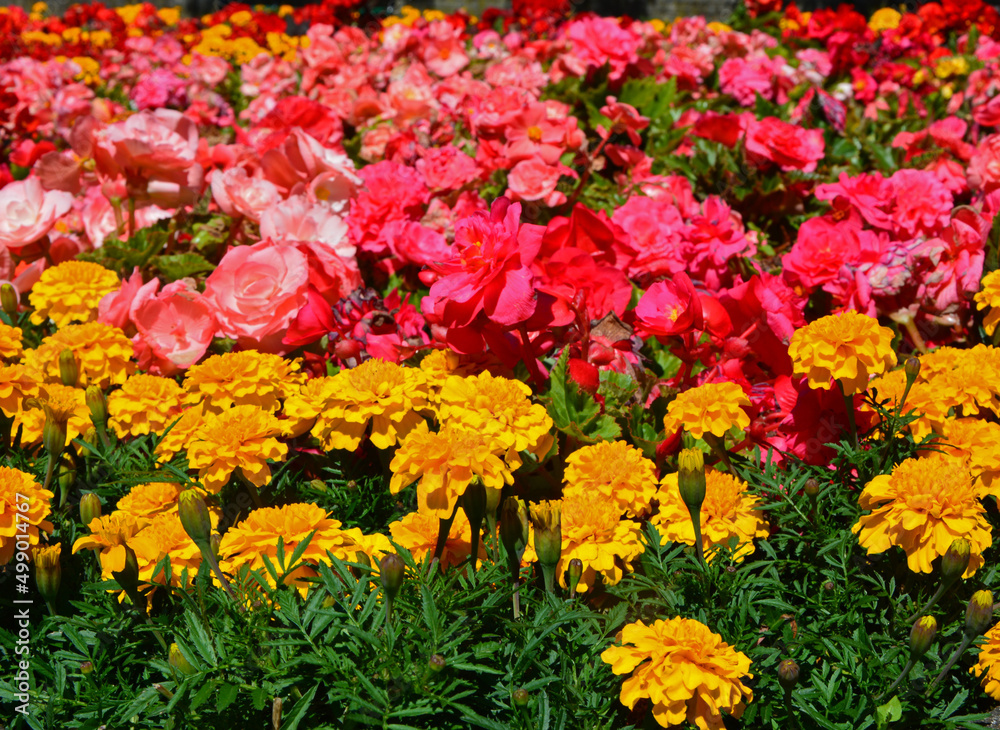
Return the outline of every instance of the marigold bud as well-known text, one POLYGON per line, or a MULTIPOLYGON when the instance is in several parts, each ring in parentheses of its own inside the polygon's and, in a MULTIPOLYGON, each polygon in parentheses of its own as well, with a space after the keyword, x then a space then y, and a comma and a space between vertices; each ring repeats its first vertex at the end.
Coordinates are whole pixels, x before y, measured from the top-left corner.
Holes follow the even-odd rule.
POLYGON ((561 503, 557 501, 544 501, 532 506, 530 510, 530 519, 534 532, 534 547, 540 563, 546 565, 555 566, 559 561, 561 554, 561 503))
POLYGON ((501 541, 502 541, 512 564, 519 565, 529 539, 529 525, 527 507, 524 501, 516 497, 508 497, 503 504, 501 515, 500 528, 501 541))
POLYGON ((40 593, 46 601, 51 602, 55 600, 58 595, 61 582, 61 565, 60 561, 61 543, 50 546, 41 546, 36 549, 34 554, 36 583, 40 593))
POLYGON ((428 666, 433 673, 440 673, 446 666, 446 661, 444 657, 438 654, 435 654, 429 659, 428 666))
POLYGON ((71 349, 62 349, 58 357, 58 361, 60 377, 63 384, 69 387, 76 387, 79 379, 79 366, 75 355, 71 349))
POLYGON ((139 605, 141 596, 138 592, 139 578, 139 569, 136 555, 132 548, 126 544, 121 546, 125 552, 125 559, 122 571, 112 571, 112 575, 129 597, 133 603, 139 605))
POLYGON ((80 500, 80 514, 82 524, 89 527, 94 520, 100 518, 102 514, 102 507, 100 499, 97 494, 91 492, 83 495, 80 500))
POLYGON ((574 590, 581 580, 583 571, 583 564, 581 559, 577 558, 573 558, 569 563, 567 574, 567 584, 571 590, 574 590))
POLYGON ((971 556, 971 542, 963 537, 953 541, 941 561, 941 572, 944 581, 947 585, 963 576, 968 567, 971 556))
POLYGON ((523 707, 527 705, 530 699, 529 692, 521 687, 513 692, 512 697, 515 705, 523 707))
POLYGON ((905 360, 904 367, 904 371, 907 383, 911 387, 919 375, 921 364, 919 358, 911 355, 905 360))
POLYGON ((474 479, 466 488, 462 498, 462 506, 474 531, 481 524, 486 512, 487 495, 485 487, 480 479, 474 479))
POLYGON ((42 440, 43 446, 46 451, 52 458, 56 458, 62 453, 65 448, 67 440, 67 435, 66 422, 58 419, 48 405, 43 406, 46 416, 42 431, 42 440))
POLYGON ((487 516, 495 516, 499 507, 502 490, 497 488, 487 487, 486 490, 486 512, 487 516))
POLYGON ((678 460, 678 484, 681 497, 686 506, 694 513, 700 511, 706 492, 706 480, 703 453, 697 449, 685 449, 680 452, 678 460))
POLYGON ((800 666, 792 659, 785 659, 778 665, 777 672, 778 681, 781 686, 786 692, 790 692, 797 685, 800 674, 800 666))
POLYGON ((169 664, 173 669, 183 676, 190 676, 197 673, 198 670, 188 661, 181 651, 177 643, 171 643, 169 650, 169 664))
POLYGON ((0 307, 10 318, 14 318, 17 314, 19 307, 19 299, 17 291, 11 283, 5 283, 0 286, 0 307))
POLYGON ((993 593, 988 590, 981 590, 972 595, 968 605, 966 615, 966 634, 971 637, 976 637, 985 633, 993 621, 993 593))
POLYGON ((86 388, 85 395, 86 403, 90 411, 93 423, 99 426, 103 426, 106 422, 108 417, 106 396, 102 390, 95 385, 91 385, 86 388))
POLYGON ((810 478, 805 482, 803 490, 807 497, 814 500, 819 496, 819 482, 814 478, 810 478))
POLYGON ((187 489, 180 494, 178 506, 178 514, 183 527, 194 543, 202 550, 211 550, 211 541, 212 525, 209 511, 202 495, 196 489, 187 489))
POLYGON ((383 589, 387 597, 391 599, 397 595, 403 583, 405 575, 405 565, 402 559, 394 553, 389 553, 382 558, 380 564, 380 573, 383 589))
POLYGON ((910 644, 911 658, 918 659, 924 655, 929 649, 934 641, 938 627, 936 619, 932 616, 923 616, 915 622, 911 630, 910 639, 910 644))
POLYGON ((80 664, 80 671, 82 675, 88 675, 92 673, 94 668, 92 662, 88 661, 85 661, 80 664))

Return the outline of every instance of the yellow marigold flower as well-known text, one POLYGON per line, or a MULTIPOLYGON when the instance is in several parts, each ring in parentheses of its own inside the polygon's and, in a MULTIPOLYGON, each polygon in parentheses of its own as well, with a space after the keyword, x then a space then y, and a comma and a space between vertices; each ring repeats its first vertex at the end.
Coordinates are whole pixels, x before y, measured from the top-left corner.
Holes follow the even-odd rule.
POLYGON ((919 356, 921 366, 917 382, 930 382, 938 375, 954 369, 963 358, 968 351, 946 346, 937 348, 926 354, 919 356))
POLYGON ((730 382, 721 383, 707 383, 680 393, 668 406, 664 421, 665 429, 668 434, 674 434, 679 428, 683 428, 695 438, 702 438, 706 432, 721 438, 734 426, 742 430, 749 426, 751 420, 743 408, 751 405, 750 400, 738 384, 730 382))
POLYGON ((255 405, 267 411, 278 411, 281 401, 297 391, 305 379, 298 361, 288 360, 278 355, 249 350, 212 356, 188 369, 184 377, 185 403, 205 402, 207 411, 219 413, 235 405, 255 405))
POLYGON ((85 323, 97 320, 98 304, 103 296, 118 289, 121 283, 117 274, 95 263, 71 260, 45 270, 29 293, 29 302, 35 310, 30 317, 31 323, 39 325, 50 319, 60 328, 75 321, 85 323))
POLYGON ((52 492, 41 487, 30 474, 4 465, 0 470, 0 565, 7 564, 15 554, 17 538, 26 538, 32 547, 39 544, 39 530, 49 533, 53 531, 53 525, 45 519, 51 512, 50 501, 54 496, 52 492))
MULTIPOLYGON (((451 517, 460 498, 473 480, 479 478, 487 488, 502 489, 505 484, 514 484, 511 469, 501 456, 504 452, 503 446, 487 434, 447 423, 438 433, 430 432, 426 421, 421 421, 403 440, 390 465, 391 472, 390 492, 397 493, 418 479, 417 496, 419 510, 442 519, 451 517)), ((514 451, 509 457, 519 459, 514 451)))
POLYGON ((983 345, 978 345, 972 349, 950 352, 950 359, 953 366, 949 369, 940 364, 940 371, 935 373, 929 380, 930 387, 947 406, 959 409, 964 416, 978 415, 981 408, 985 408, 1000 416, 1000 349, 983 345))
POLYGON ((132 343, 120 329, 98 322, 65 326, 54 334, 44 339, 38 349, 25 351, 25 363, 38 379, 49 382, 61 382, 60 377, 58 359, 63 350, 68 349, 74 353, 79 367, 79 388, 93 384, 103 389, 123 383, 136 369, 135 363, 131 361, 133 350, 132 343))
POLYGON ((1000 623, 992 627, 985 635, 985 641, 981 644, 977 662, 969 671, 982 679, 982 686, 985 692, 994 699, 1000 701, 1000 623))
POLYGON ((954 418, 945 420, 939 430, 940 438, 934 442, 932 447, 960 460, 967 462, 973 477, 977 478, 981 496, 990 494, 1000 499, 1000 424, 974 418, 954 418))
POLYGON ((367 428, 371 423, 371 441, 378 449, 386 449, 396 444, 423 420, 419 411, 427 406, 427 386, 422 371, 378 359, 371 359, 351 369, 341 371, 336 376, 311 379, 299 394, 290 396, 285 404, 285 414, 292 420, 313 421, 311 432, 327 450, 340 449, 353 450, 358 448, 367 428))
MULTIPOLYGON (((915 439, 919 441, 935 430, 940 428, 947 418, 949 409, 957 394, 952 392, 953 388, 943 384, 936 388, 918 379, 910 389, 903 408, 904 413, 914 412, 919 418, 909 424, 909 428, 915 439)), ((868 391, 873 397, 877 395, 877 401, 889 410, 896 410, 906 387, 906 376, 904 370, 895 370, 870 381, 868 391)), ((874 413, 874 409, 866 403, 862 406, 863 410, 874 413)))
POLYGON ((271 481, 271 474, 267 461, 284 459, 289 448, 274 437, 282 433, 281 424, 274 415, 252 405, 234 407, 220 414, 207 414, 201 427, 195 433, 192 442, 188 444, 187 452, 190 468, 199 469, 199 478, 207 491, 217 493, 225 486, 234 470, 239 468, 243 476, 256 487, 262 487, 271 481))
POLYGON ((870 29, 876 33, 897 28, 902 20, 902 16, 898 11, 893 8, 881 8, 873 13, 868 24, 870 29))
POLYGON ((165 575, 163 571, 156 572, 156 567, 163 558, 169 558, 171 569, 171 585, 181 585, 182 572, 187 569, 189 581, 195 577, 202 562, 201 551, 184 529, 177 511, 160 513, 150 519, 149 524, 128 541, 129 546, 134 550, 139 568, 139 580, 145 582, 165 584, 165 575))
POLYGON ((21 358, 23 354, 22 337, 22 331, 20 328, 11 326, 4 323, 0 322, 0 360, 17 360, 21 358))
POLYGON ((100 552, 99 557, 102 568, 102 577, 106 580, 114 579, 113 572, 120 572, 124 569, 126 558, 125 546, 143 529, 149 524, 149 520, 119 511, 94 519, 90 524, 91 535, 78 538, 71 549, 74 554, 81 549, 88 548, 100 552))
MULTIPOLYGON (((706 493, 701 509, 702 542, 706 559, 712 559, 716 553, 715 547, 728 544, 733 537, 737 538, 737 548, 733 555, 735 561, 739 562, 756 551, 752 540, 769 536, 765 515, 757 509, 759 499, 748 492, 748 484, 729 474, 709 468, 706 472, 706 493)), ((663 477, 658 497, 661 511, 651 520, 658 528, 661 538, 661 545, 671 541, 695 545, 694 531, 689 510, 681 498, 676 472, 663 477)))
POLYGON ((553 423, 544 407, 530 402, 531 388, 521 381, 497 377, 485 371, 475 376, 470 377, 450 376, 440 392, 439 416, 443 422, 454 422, 495 437, 507 449, 512 447, 518 452, 527 450, 542 455, 551 445, 551 430, 553 423))
POLYGON ((582 447, 566 457, 563 497, 586 499, 598 493, 611 498, 618 504, 621 511, 629 516, 643 515, 650 511, 650 500, 656 495, 657 483, 654 463, 643 456, 640 450, 623 441, 599 443, 582 447))
POLYGON ((419 365, 426 378, 428 389, 428 401, 436 406, 440 399, 440 392, 451 375, 466 377, 473 374, 481 369, 476 362, 449 349, 437 349, 432 351, 421 360, 419 365))
POLYGON ((179 418, 167 424, 168 431, 154 449, 160 462, 168 461, 181 451, 185 451, 207 418, 203 403, 186 409, 179 418))
POLYGON ((84 434, 93 427, 90 410, 86 404, 84 391, 57 383, 47 383, 39 386, 38 402, 16 415, 13 427, 15 432, 18 427, 22 427, 22 444, 36 444, 42 442, 42 433, 46 418, 45 410, 41 407, 44 402, 57 420, 67 423, 67 444, 84 434))
POLYGON ((563 588, 567 588, 565 575, 569 562, 576 557, 583 562, 583 572, 576 588, 578 592, 589 591, 594 585, 600 574, 608 585, 618 584, 626 570, 631 571, 631 562, 644 552, 640 525, 634 521, 621 519, 621 510, 617 502, 601 494, 592 494, 585 497, 563 498, 561 509, 562 552, 555 572, 563 588))
POLYGON ((695 620, 678 617, 670 620, 657 620, 649 627, 640 621, 626 625, 618 635, 622 646, 611 646, 602 653, 601 660, 610 665, 615 675, 632 674, 622 685, 620 701, 631 710, 641 698, 651 698, 654 718, 661 727, 679 726, 686 721, 703 730, 721 730, 724 726, 722 716, 723 710, 737 719, 741 716, 747 703, 752 701, 752 693, 741 680, 754 677, 749 673, 752 660, 726 643, 706 626, 695 620))
POLYGON ((858 501, 862 509, 872 510, 871 514, 862 516, 852 529, 855 534, 860 533, 860 544, 870 554, 884 552, 894 546, 902 547, 906 551, 909 568, 915 572, 931 573, 933 559, 944 555, 954 539, 965 538, 971 543, 971 557, 965 577, 971 576, 983 563, 982 552, 991 545, 991 528, 985 517, 985 511, 968 467, 963 461, 945 457, 909 459, 895 467, 890 475, 878 475, 866 485, 858 501))
POLYGON ((12 365, 8 366, 0 365, 0 410, 8 417, 14 417, 22 411, 24 399, 38 396, 39 387, 36 381, 29 375, 24 365, 12 365))
POLYGON ((129 377, 120 390, 112 392, 107 399, 107 405, 110 425, 117 435, 121 437, 161 432, 182 413, 181 399, 183 395, 180 386, 172 379, 146 374, 137 374, 129 377))
POLYGON ((834 379, 840 382, 847 396, 867 389, 870 375, 880 374, 896 364, 896 356, 891 347, 893 333, 891 329, 880 326, 876 320, 851 309, 840 314, 823 317, 796 331, 792 336, 789 348, 795 374, 806 375, 810 388, 830 388, 830 380, 834 379))
POLYGON ((133 486, 129 493, 120 498, 117 504, 117 510, 131 514, 137 517, 152 518, 160 514, 168 512, 176 512, 180 493, 185 489, 182 484, 167 482, 155 482, 133 486))
MULTIPOLYGON (((433 555, 439 531, 440 520, 429 513, 413 512, 389 525, 390 534, 395 543, 410 551, 415 561, 421 563, 429 553, 433 555)), ((450 566, 457 566, 468 560, 471 554, 471 526, 463 510, 458 510, 450 528, 440 561, 441 571, 450 566)), ((482 541, 480 541, 480 553, 477 557, 477 563, 486 556, 482 541)))
POLYGON ((987 273, 982 279, 980 291, 975 294, 974 299, 979 310, 989 308, 990 310, 984 320, 983 324, 987 335, 992 336, 1000 319, 1000 269, 987 273))
POLYGON ((276 555, 279 537, 283 542, 286 561, 296 549, 307 537, 312 536, 300 559, 306 563, 291 572, 284 580, 285 585, 295 585, 304 596, 310 584, 304 579, 318 576, 315 567, 321 562, 328 563, 327 551, 341 560, 355 562, 357 547, 349 532, 341 529, 341 522, 329 518, 325 510, 315 504, 298 503, 272 508, 260 508, 251 512, 247 518, 226 532, 219 546, 220 566, 224 571, 235 575, 242 569, 259 570, 270 584, 274 586, 262 556, 267 556, 280 574, 292 566, 282 564, 276 555))

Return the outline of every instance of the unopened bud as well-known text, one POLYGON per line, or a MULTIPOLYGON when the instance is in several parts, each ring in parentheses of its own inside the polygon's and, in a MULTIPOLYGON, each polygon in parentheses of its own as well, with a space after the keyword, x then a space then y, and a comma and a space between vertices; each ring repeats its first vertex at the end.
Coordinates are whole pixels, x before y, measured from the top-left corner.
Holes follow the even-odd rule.
POLYGON ((71 465, 62 464, 59 468, 57 480, 61 490, 66 491, 75 483, 77 473, 75 467, 71 465))
POLYGON ((86 388, 85 395, 85 401, 90 411, 92 420, 94 424, 103 427, 106 422, 108 417, 106 396, 102 390, 96 385, 91 385, 86 388))
POLYGON ((430 670, 434 673, 440 673, 446 666, 446 661, 444 657, 438 654, 434 654, 429 660, 428 665, 430 670))
POLYGON ((12 284, 5 283, 0 286, 0 307, 10 318, 14 318, 17 314, 19 307, 19 298, 16 290, 12 284))
POLYGON ((102 513, 102 507, 100 499, 97 494, 91 492, 83 495, 80 500, 80 514, 82 524, 89 527, 94 520, 100 518, 102 513))
POLYGON ((121 546, 125 552, 125 559, 122 571, 112 571, 112 575, 136 606, 140 603, 140 596, 138 592, 139 580, 139 571, 137 558, 133 549, 128 544, 121 546))
POLYGON ((809 478, 805 483, 803 490, 807 497, 814 501, 819 496, 819 482, 814 478, 809 478))
POLYGON ((500 536, 512 565, 519 565, 529 539, 529 524, 527 507, 524 501, 516 497, 508 497, 503 504, 500 523, 500 536))
POLYGON ((540 563, 544 565, 555 566, 560 560, 562 543, 561 536, 561 503, 557 501, 544 501, 532 506, 530 510, 530 518, 534 533, 534 547, 540 563))
POLYGON ((781 686, 786 692, 790 692, 798 684, 800 673, 800 666, 792 659, 785 659, 778 665, 777 672, 778 681, 781 686))
POLYGON ((529 692, 521 687, 513 692, 512 696, 514 704, 522 707, 527 705, 530 699, 529 692))
POLYGON ((499 507, 502 490, 497 488, 486 487, 486 514, 489 516, 495 516, 499 507))
POLYGON ((197 673, 198 670, 188 661, 181 651, 177 643, 172 643, 169 648, 169 663, 171 667, 183 676, 190 676, 197 673))
POLYGON ((397 595, 403 583, 405 574, 405 565, 402 559, 394 553, 389 553, 382 558, 380 564, 380 573, 382 586, 387 597, 391 599, 397 595))
POLYGON ((822 586, 823 589, 828 592, 832 592, 835 588, 835 584, 831 581, 825 581, 822 586))
POLYGON ((178 514, 183 527, 194 543, 202 550, 211 550, 211 541, 212 525, 209 511, 202 495, 196 489, 187 489, 180 494, 178 506, 178 514))
POLYGON ((942 580, 948 585, 963 576, 967 569, 971 558, 971 542, 963 537, 953 541, 941 561, 942 580))
POLYGON ((571 590, 575 590, 581 580, 583 571, 583 564, 581 559, 577 558, 573 558, 569 563, 567 574, 567 584, 571 590))
POLYGON ((355 556, 355 562, 359 564, 367 567, 372 569, 372 562, 370 556, 366 552, 362 551, 356 551, 355 556))
POLYGON ((318 479, 310 480, 309 484, 311 488, 317 491, 325 492, 327 491, 327 487, 326 483, 322 480, 318 479))
POLYGON ((61 543, 37 548, 34 553, 35 573, 36 582, 40 593, 46 601, 51 602, 57 598, 61 582, 61 565, 60 561, 61 543))
POLYGON ((936 619, 932 616, 927 615, 920 618, 915 622, 911 630, 910 639, 910 644, 911 658, 918 659, 924 655, 929 649, 933 643, 937 633, 938 625, 936 619))
POLYGON ((699 513, 706 493, 706 480, 703 453, 697 449, 685 449, 680 452, 678 462, 678 485, 682 500, 692 513, 699 513))
POLYGON ((63 384, 69 387, 76 387, 79 379, 79 366, 75 354, 69 348, 61 350, 58 359, 60 378, 63 384))
POLYGON ((919 375, 921 364, 919 358, 911 355, 905 361, 904 366, 904 370, 906 381, 909 386, 913 385, 919 375))
POLYGON ((67 440, 67 423, 57 418, 47 404, 44 406, 45 416, 45 420, 42 431, 42 440, 43 446, 46 451, 52 458, 56 458, 62 453, 65 448, 67 440))
POLYGON ((981 590, 972 595, 968 605, 966 615, 966 635, 972 637, 980 636, 988 630, 993 620, 993 596, 990 590, 981 590))
POLYGON ((82 675, 88 675, 92 673, 94 668, 92 662, 88 661, 85 661, 80 664, 80 671, 82 675))
POLYGON ((487 509, 486 503, 487 499, 486 489, 481 480, 477 478, 472 480, 466 488, 462 498, 461 504, 474 531, 481 525, 487 509))

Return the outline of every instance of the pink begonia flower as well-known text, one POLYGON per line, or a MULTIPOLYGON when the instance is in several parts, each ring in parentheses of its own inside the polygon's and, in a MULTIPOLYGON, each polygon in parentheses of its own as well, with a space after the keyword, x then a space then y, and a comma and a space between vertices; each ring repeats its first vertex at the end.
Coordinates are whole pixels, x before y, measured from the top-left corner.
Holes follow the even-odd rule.
POLYGON ((944 184, 930 171, 910 169, 900 169, 888 179, 895 192, 895 204, 891 213, 891 219, 897 235, 904 238, 920 235, 934 235, 948 222, 953 206, 952 194, 944 184))
POLYGON ((230 249, 206 280, 204 297, 213 309, 222 333, 226 336, 237 340, 241 347, 253 347, 262 351, 281 352, 281 338, 300 309, 306 304, 309 281, 308 258, 296 246, 272 241, 263 241, 251 246, 240 246, 230 249))
MULTIPOLYGON (((108 236, 115 234, 118 226, 113 207, 99 186, 88 188, 81 212, 82 223, 87 237, 94 248, 100 248, 108 236)), ((165 210, 154 205, 149 205, 135 210, 135 220, 137 229, 148 228, 160 220, 166 220, 174 217, 174 212, 170 210, 165 210)))
POLYGON ((479 175, 479 171, 474 159, 453 145, 448 144, 442 147, 421 148, 419 152, 420 158, 416 161, 414 166, 423 175, 427 185, 431 190, 442 191, 449 191, 456 190, 475 180, 479 175))
POLYGON ((988 193, 1000 187, 1000 134, 993 134, 981 140, 975 149, 970 160, 967 173, 970 188, 988 193))
POLYGON ((268 180, 249 176, 243 167, 213 171, 211 182, 212 197, 222 211, 231 216, 243 216, 258 223, 263 211, 277 204, 283 199, 277 187, 268 180))
POLYGON ((574 170, 558 163, 551 165, 536 157, 518 162, 510 172, 508 176, 508 188, 515 200, 540 201, 552 208, 566 202, 566 195, 555 188, 563 175, 578 177, 574 170))
POLYGON ((336 212, 342 212, 362 182, 350 158, 342 152, 326 146, 302 130, 295 127, 280 146, 265 151, 260 161, 261 170, 265 178, 276 185, 283 193, 296 194, 323 173, 334 173, 336 177, 338 194, 329 196, 325 201, 336 212))
POLYGON ((584 64, 584 68, 598 69, 607 64, 610 68, 608 79, 613 82, 622 78, 629 67, 640 62, 638 52, 643 43, 642 37, 631 28, 626 31, 617 20, 592 16, 580 16, 565 25, 565 38, 569 42, 571 51, 567 56, 584 64))
POLYGON ((443 78, 457 74, 469 64, 469 58, 465 51, 465 46, 462 31, 446 20, 430 22, 427 31, 427 36, 421 44, 423 60, 429 70, 443 78))
POLYGON ((601 124, 597 128, 598 134, 604 138, 614 133, 627 133, 632 144, 638 147, 641 143, 641 138, 638 132, 648 127, 650 123, 649 119, 641 115, 636 108, 628 104, 620 102, 613 96, 607 96, 606 105, 600 109, 600 113, 607 117, 611 122, 611 130, 606 130, 601 124))
POLYGON ((104 295, 98 304, 98 321, 120 329, 130 336, 135 333, 134 318, 136 309, 145 301, 155 295, 160 285, 160 280, 155 278, 144 284, 142 280, 142 276, 137 265, 130 277, 122 282, 118 290, 104 295))
POLYGON ((760 164, 766 161, 774 162, 783 170, 801 170, 805 172, 814 172, 818 162, 823 159, 825 152, 825 144, 822 131, 818 129, 805 129, 796 125, 787 123, 775 117, 768 117, 750 124, 746 138, 746 149, 748 162, 760 164))
POLYGON ((655 282, 641 297, 635 309, 637 332, 644 336, 666 337, 683 334, 703 327, 703 308, 697 292, 689 277, 683 273, 677 273, 671 280, 655 282))
POLYGON ((313 241, 322 243, 328 249, 345 259, 353 259, 356 253, 356 248, 350 241, 347 223, 327 206, 311 200, 303 195, 295 195, 266 209, 260 214, 260 233, 262 239, 297 241, 313 241))
POLYGON ((36 242, 48 234, 58 218, 70 210, 73 203, 73 195, 63 191, 44 190, 39 180, 33 177, 20 181, 12 182, 0 189, 0 246, 17 250, 36 242))
POLYGON ((94 132, 94 155, 99 175, 104 178, 124 177, 130 194, 140 203, 150 202, 166 207, 176 207, 194 202, 202 190, 204 170, 197 160, 199 139, 197 125, 178 111, 166 109, 146 110, 129 116, 125 121, 109 125, 94 132))
POLYGON ((182 280, 169 284, 157 295, 143 300, 134 310, 133 320, 138 331, 133 340, 136 356, 140 369, 162 375, 170 375, 194 365, 204 356, 219 328, 212 309, 203 296, 193 288, 193 282, 182 280))
POLYGON ((894 193, 892 184, 879 173, 862 173, 855 177, 849 177, 846 172, 841 172, 837 183, 822 184, 815 188, 816 199, 832 202, 835 209, 848 211, 852 208, 858 212, 863 219, 873 226, 885 230, 891 230, 892 222, 888 212, 892 205, 894 193))
POLYGON ((875 233, 862 229, 860 219, 856 214, 850 218, 837 220, 830 216, 822 216, 808 219, 800 226, 795 244, 782 258, 783 276, 792 284, 798 284, 810 290, 837 279, 844 264, 855 264, 864 248, 880 248, 872 243, 875 233))

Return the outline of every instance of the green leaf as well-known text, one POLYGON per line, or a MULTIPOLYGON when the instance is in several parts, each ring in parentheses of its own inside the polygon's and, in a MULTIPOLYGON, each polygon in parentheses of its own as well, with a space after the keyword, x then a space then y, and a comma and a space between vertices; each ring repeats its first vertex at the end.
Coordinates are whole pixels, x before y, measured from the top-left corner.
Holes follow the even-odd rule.
POLYGON ((314 685, 311 689, 295 703, 292 710, 282 723, 283 730, 295 730, 304 717, 318 689, 318 685, 314 685))
POLYGON ((198 253, 184 253, 158 256, 153 259, 153 263, 167 280, 174 281, 187 277, 214 270, 215 266, 198 253))
POLYGON ((900 720, 902 716, 902 707, 898 696, 894 696, 889 702, 877 707, 876 709, 878 728, 884 727, 890 722, 894 722, 900 720))
POLYGON ((227 683, 223 683, 219 691, 216 702, 216 709, 220 713, 235 701, 239 692, 239 688, 233 684, 227 683))

